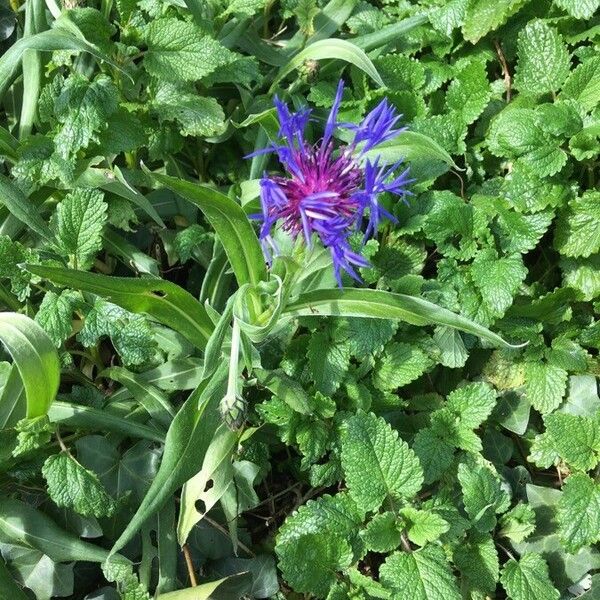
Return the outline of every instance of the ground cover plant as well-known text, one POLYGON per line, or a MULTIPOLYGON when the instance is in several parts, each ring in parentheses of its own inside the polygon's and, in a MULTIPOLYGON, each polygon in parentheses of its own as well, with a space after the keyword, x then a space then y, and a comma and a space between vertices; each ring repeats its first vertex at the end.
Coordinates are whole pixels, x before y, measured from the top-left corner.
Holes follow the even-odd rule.
POLYGON ((600 595, 600 400, 597 383, 600 342, 600 194, 597 185, 600 144, 599 0, 112 0, 2 0, 0 10, 0 598, 14 600, 64 598, 98 600, 308 599, 473 600, 592 600, 600 595))

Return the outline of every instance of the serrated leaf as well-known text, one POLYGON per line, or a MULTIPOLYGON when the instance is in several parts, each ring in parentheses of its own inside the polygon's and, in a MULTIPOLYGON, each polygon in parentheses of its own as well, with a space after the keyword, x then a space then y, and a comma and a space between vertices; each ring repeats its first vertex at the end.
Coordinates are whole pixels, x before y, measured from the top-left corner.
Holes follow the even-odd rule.
POLYGON ((570 61, 568 52, 559 33, 543 21, 538 19, 529 22, 519 33, 517 44, 517 50, 518 58, 515 77, 515 87, 523 93, 538 95, 548 92, 554 92, 559 89, 569 73, 570 61))
POLYGON ((68 257, 74 269, 86 270, 90 268, 96 253, 102 248, 102 230, 106 221, 107 205, 104 201, 103 193, 97 190, 79 188, 67 194, 57 207, 53 222, 60 251, 68 257))
POLYGON ((181 81, 191 82, 196 81, 234 60, 238 56, 207 35, 193 23, 179 20, 175 18, 159 18, 151 21, 147 27, 145 32, 148 50, 144 58, 144 66, 148 72, 158 78, 176 82, 181 81))
MULTIPOLYGON (((593 57, 577 66, 569 75, 563 86, 560 96, 561 99, 566 98, 571 98, 575 100, 586 110, 591 110, 597 106, 600 101, 600 57, 593 57)), ((598 0, 589 0, 596 3, 598 0)), ((571 1, 567 1, 572 5, 571 1)))
POLYGON ((562 254, 569 257, 588 257, 600 249, 600 192, 588 191, 570 203, 566 212, 560 216, 556 226, 555 239, 555 247, 562 254))
POLYGON ((563 544, 568 552, 575 553, 584 546, 596 543, 600 540, 600 487, 589 476, 582 474, 573 474, 566 480, 563 489, 563 493, 559 502, 558 515, 559 533, 563 544))
POLYGON ((63 290, 60 294, 50 291, 46 292, 34 320, 43 328, 56 346, 60 347, 65 340, 70 336, 73 328, 72 322, 74 309, 82 302, 82 298, 80 294, 72 290, 63 290))
POLYGON ((441 548, 431 545, 411 553, 403 553, 397 552, 388 557, 385 562, 380 568, 380 579, 383 584, 393 590, 397 598, 409 598, 413 600, 460 600, 461 596, 451 569, 441 548))
POLYGON ((416 456, 404 441, 398 439, 397 433, 382 419, 371 413, 360 412, 346 420, 343 427, 341 459, 346 481, 350 494, 360 508, 366 511, 378 509, 387 497, 398 498, 409 498, 416 494, 421 487, 423 479, 422 469, 416 456))
POLYGON ((419 546, 423 546, 429 542, 433 542, 450 529, 449 523, 442 518, 439 514, 428 510, 419 510, 409 506, 401 510, 400 513, 406 524, 406 533, 410 541, 419 546))
POLYGON ((513 542, 520 543, 534 532, 536 525, 535 513, 533 509, 529 504, 519 503, 508 512, 501 516, 500 523, 501 529, 500 534, 508 538, 513 542))
POLYGON ((462 116, 465 123, 469 124, 475 121, 483 111, 490 100, 491 94, 490 86, 487 77, 485 63, 480 60, 474 60, 458 71, 456 78, 452 81, 448 89, 446 97, 447 108, 462 116))
POLYGON ((499 557, 493 539, 489 534, 469 536, 465 542, 458 545, 453 553, 453 561, 462 574, 474 588, 488 594, 493 594, 499 579, 499 557))
POLYGON ((525 389, 527 399, 535 409, 544 414, 551 412, 559 406, 565 393, 566 389, 568 374, 565 370, 558 366, 543 362, 527 362, 525 365, 525 389))
POLYGON ((393 390, 408 384, 422 375, 426 370, 432 366, 433 362, 419 347, 413 344, 398 342, 392 342, 386 346, 382 355, 378 360, 373 376, 373 384, 380 390, 393 390))
POLYGON ((467 6, 464 22, 462 29, 464 37, 471 42, 475 43, 489 32, 494 30, 506 22, 509 17, 520 9, 528 0, 469 0, 467 6))
POLYGON ((600 0, 555 0, 555 4, 568 12, 572 16, 579 19, 588 19, 594 15, 600 5, 600 0))
POLYGON ((315 385, 319 391, 326 395, 330 395, 338 389, 349 367, 350 361, 350 353, 348 344, 341 344, 330 340, 326 332, 318 332, 312 335, 307 350, 310 369, 315 385))
POLYGON ((365 542, 367 549, 376 552, 389 552, 395 549, 400 545, 401 539, 401 533, 398 527, 398 523, 396 515, 391 512, 384 512, 386 513, 376 514, 361 533, 361 539, 365 542))
POLYGON ((548 575, 548 565, 538 553, 525 553, 519 560, 511 559, 504 565, 501 576, 501 582, 510 600, 558 600, 560 596, 559 592, 554 587, 548 575))
POLYGON ((46 460, 42 468, 42 473, 47 482, 48 493, 57 506, 71 508, 81 515, 100 517, 111 516, 114 512, 116 507, 115 502, 107 493, 95 473, 86 469, 67 453, 63 452, 50 456, 46 460))
POLYGON ((458 470, 458 479, 460 483, 466 512, 473 521, 475 526, 479 531, 484 532, 492 530, 496 524, 496 514, 503 513, 508 509, 510 502, 510 497, 507 491, 503 487, 499 477, 488 467, 482 464, 475 464, 460 463, 458 470))

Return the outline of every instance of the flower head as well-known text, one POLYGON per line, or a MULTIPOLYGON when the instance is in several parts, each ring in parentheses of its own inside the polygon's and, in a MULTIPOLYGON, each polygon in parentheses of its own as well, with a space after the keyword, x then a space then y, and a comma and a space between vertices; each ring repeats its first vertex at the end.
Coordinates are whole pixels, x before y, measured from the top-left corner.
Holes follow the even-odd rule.
POLYGON ((397 127, 400 116, 385 98, 358 124, 339 123, 337 117, 345 84, 340 80, 331 111, 326 122, 323 136, 315 145, 305 141, 304 132, 311 115, 309 107, 293 114, 284 103, 275 97, 275 104, 279 120, 282 143, 275 144, 257 153, 274 152, 288 175, 264 175, 260 182, 262 213, 256 217, 261 220, 260 239, 268 259, 279 251, 270 233, 277 224, 294 238, 302 235, 308 247, 312 246, 315 236, 330 250, 336 278, 340 286, 342 270, 360 282, 355 267, 368 267, 368 261, 352 249, 349 239, 354 232, 364 230, 363 242, 376 233, 380 222, 384 217, 395 222, 394 217, 379 204, 379 194, 388 193, 402 197, 411 193, 406 189, 410 181, 407 167, 399 175, 400 162, 392 165, 381 164, 378 156, 372 161, 364 155, 382 143, 392 139, 404 130, 397 127), (354 138, 349 145, 336 145, 332 136, 337 126, 354 132, 354 138))

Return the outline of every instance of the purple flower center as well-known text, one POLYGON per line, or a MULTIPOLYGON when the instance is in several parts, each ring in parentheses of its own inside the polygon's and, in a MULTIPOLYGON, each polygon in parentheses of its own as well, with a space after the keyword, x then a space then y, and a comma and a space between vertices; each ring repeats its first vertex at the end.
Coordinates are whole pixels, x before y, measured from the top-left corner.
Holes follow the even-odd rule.
POLYGON ((275 102, 280 123, 280 135, 285 141, 253 154, 275 152, 289 176, 265 174, 261 180, 261 194, 262 214, 257 216, 261 221, 260 238, 268 260, 279 251, 270 234, 277 224, 293 238, 303 235, 307 245, 311 247, 315 234, 330 250, 337 282, 342 285, 341 272, 345 271, 356 280, 361 281, 354 267, 369 267, 368 261, 350 247, 349 236, 362 229, 364 219, 368 212, 368 221, 364 233, 363 242, 376 233, 382 217, 394 221, 394 217, 378 203, 379 194, 386 192, 399 196, 410 194, 405 188, 410 181, 407 168, 397 178, 393 176, 401 161, 389 167, 379 164, 379 156, 372 162, 363 155, 383 142, 393 139, 404 129, 394 128, 400 117, 385 99, 358 124, 340 124, 336 120, 343 93, 343 82, 340 80, 332 109, 326 123, 323 137, 317 144, 311 145, 304 140, 304 130, 310 116, 310 108, 294 114, 276 98, 275 102), (354 132, 354 139, 351 145, 335 147, 332 134, 337 126, 354 132))

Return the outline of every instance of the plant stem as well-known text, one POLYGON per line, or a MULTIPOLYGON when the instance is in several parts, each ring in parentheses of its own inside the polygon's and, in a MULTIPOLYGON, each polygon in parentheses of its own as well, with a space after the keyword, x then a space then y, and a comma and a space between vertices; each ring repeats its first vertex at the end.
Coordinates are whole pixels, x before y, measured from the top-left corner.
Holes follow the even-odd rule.
POLYGON ((185 560, 192 588, 197 586, 197 580, 188 544, 184 544, 182 547, 182 550, 185 560))

